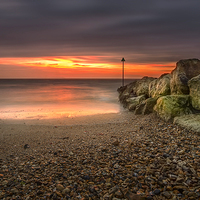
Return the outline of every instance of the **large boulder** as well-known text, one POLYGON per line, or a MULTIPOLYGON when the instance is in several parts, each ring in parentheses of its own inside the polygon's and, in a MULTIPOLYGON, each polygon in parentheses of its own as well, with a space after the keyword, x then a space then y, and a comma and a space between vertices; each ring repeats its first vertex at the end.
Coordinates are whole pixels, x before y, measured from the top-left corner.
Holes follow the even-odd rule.
POLYGON ((200 110, 200 75, 197 76, 188 81, 188 85, 190 90, 190 97, 191 103, 194 109, 195 108, 196 110, 200 110))
POLYGON ((170 83, 171 94, 176 94, 180 95, 185 94, 189 94, 189 92, 188 81, 192 78, 200 74, 200 60, 196 59, 187 59, 185 60, 181 60, 178 62, 177 63, 176 67, 171 73, 172 77, 170 83))
POLYGON ((156 79, 151 82, 150 81, 149 88, 149 96, 154 98, 154 97, 170 95, 170 84, 171 74, 165 74, 161 75, 158 79, 156 79))
POLYGON ((154 108, 154 109, 161 118, 166 121, 172 120, 174 117, 189 114, 193 113, 192 112, 189 106, 189 95, 166 95, 168 96, 164 96, 160 97, 157 101, 157 103, 154 108))
POLYGON ((147 98, 149 95, 149 84, 154 80, 156 79, 152 77, 148 77, 146 76, 136 82, 135 86, 134 87, 134 93, 137 95, 135 96, 146 95, 147 98))
POLYGON ((141 95, 137 97, 128 98, 127 101, 127 103, 129 111, 134 111, 137 105, 139 104, 146 99, 145 95, 141 95))
POLYGON ((143 114, 143 115, 152 113, 153 111, 154 106, 156 105, 157 99, 158 98, 150 98, 146 99, 147 100, 141 102, 141 103, 136 106, 134 114, 143 114))
POLYGON ((200 136, 200 114, 189 114, 191 115, 187 115, 176 117, 174 119, 174 124, 177 124, 183 127, 186 127, 188 129, 199 133, 200 136))

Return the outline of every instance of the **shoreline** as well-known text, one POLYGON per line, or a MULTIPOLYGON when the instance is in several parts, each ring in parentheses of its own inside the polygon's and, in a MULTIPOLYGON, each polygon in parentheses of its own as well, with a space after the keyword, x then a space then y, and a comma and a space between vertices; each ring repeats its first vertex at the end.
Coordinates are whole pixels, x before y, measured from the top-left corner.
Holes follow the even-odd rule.
POLYGON ((22 119, 16 119, 12 118, 0 119, 0 124, 18 124, 37 125, 54 125, 58 124, 63 125, 79 125, 84 124, 101 123, 105 123, 108 121, 113 121, 121 119, 126 120, 124 119, 128 116, 134 115, 128 111, 119 111, 121 112, 113 113, 94 114, 88 115, 83 115, 70 117, 66 117, 48 118, 49 119, 44 118, 40 119, 41 118, 29 119, 30 118, 22 119))
POLYGON ((18 196, 28 199, 38 198, 43 199, 105 199, 109 198, 126 199, 136 198, 141 199, 154 197, 166 199, 179 198, 186 199, 190 196, 196 199, 200 197, 199 190, 200 192, 200 136, 191 131, 171 123, 164 122, 153 114, 140 116, 134 114, 130 112, 124 112, 117 114, 107 114, 75 118, 68 121, 47 121, 42 124, 35 124, 31 121, 27 122, 21 121, 21 124, 15 122, 1 120, 0 125, 0 149, 2 153, 0 156, 0 189, 0 198, 10 199, 18 196))

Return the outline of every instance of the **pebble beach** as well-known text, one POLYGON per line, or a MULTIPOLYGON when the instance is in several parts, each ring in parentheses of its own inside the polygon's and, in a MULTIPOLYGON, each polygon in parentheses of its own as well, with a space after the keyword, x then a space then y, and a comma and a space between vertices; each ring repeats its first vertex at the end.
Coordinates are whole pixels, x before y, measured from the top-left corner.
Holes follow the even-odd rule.
POLYGON ((142 116, 138 116, 128 112, 122 112, 123 113, 97 115, 73 118, 49 120, 0 120, 0 199, 4 200, 11 199, 51 199, 55 200, 62 199, 74 199, 91 200, 95 199, 116 200, 144 200, 149 199, 158 200, 167 199, 196 200, 200 199, 200 134, 178 126, 174 124, 165 122, 153 114, 142 116))

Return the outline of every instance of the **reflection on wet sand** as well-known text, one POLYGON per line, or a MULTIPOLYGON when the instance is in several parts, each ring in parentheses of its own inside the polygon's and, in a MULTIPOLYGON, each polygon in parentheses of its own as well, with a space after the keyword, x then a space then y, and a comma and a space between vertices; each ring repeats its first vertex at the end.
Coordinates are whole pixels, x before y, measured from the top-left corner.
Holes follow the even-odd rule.
POLYGON ((89 115, 109 113, 116 113, 120 111, 120 105, 118 104, 117 95, 116 89, 119 85, 120 80, 73 80, 13 80, 9 80, 2 82, 1 79, 0 86, 0 90, 1 94, 0 101, 0 118, 3 119, 13 118, 14 119, 47 119, 65 117, 69 117, 89 115))

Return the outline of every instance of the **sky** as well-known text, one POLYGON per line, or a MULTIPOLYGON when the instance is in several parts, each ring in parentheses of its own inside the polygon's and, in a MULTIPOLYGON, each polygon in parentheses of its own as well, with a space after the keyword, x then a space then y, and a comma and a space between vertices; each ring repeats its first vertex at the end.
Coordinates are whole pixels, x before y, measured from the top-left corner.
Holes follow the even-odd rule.
POLYGON ((121 58, 125 57, 125 78, 140 78, 144 76, 149 76, 158 77, 164 73, 170 73, 175 67, 177 62, 182 59, 195 58, 200 58, 200 0, 105 0, 41 0, 37 1, 31 0, 0 0, 0 78, 121 78, 122 70, 122 65, 121 58))

